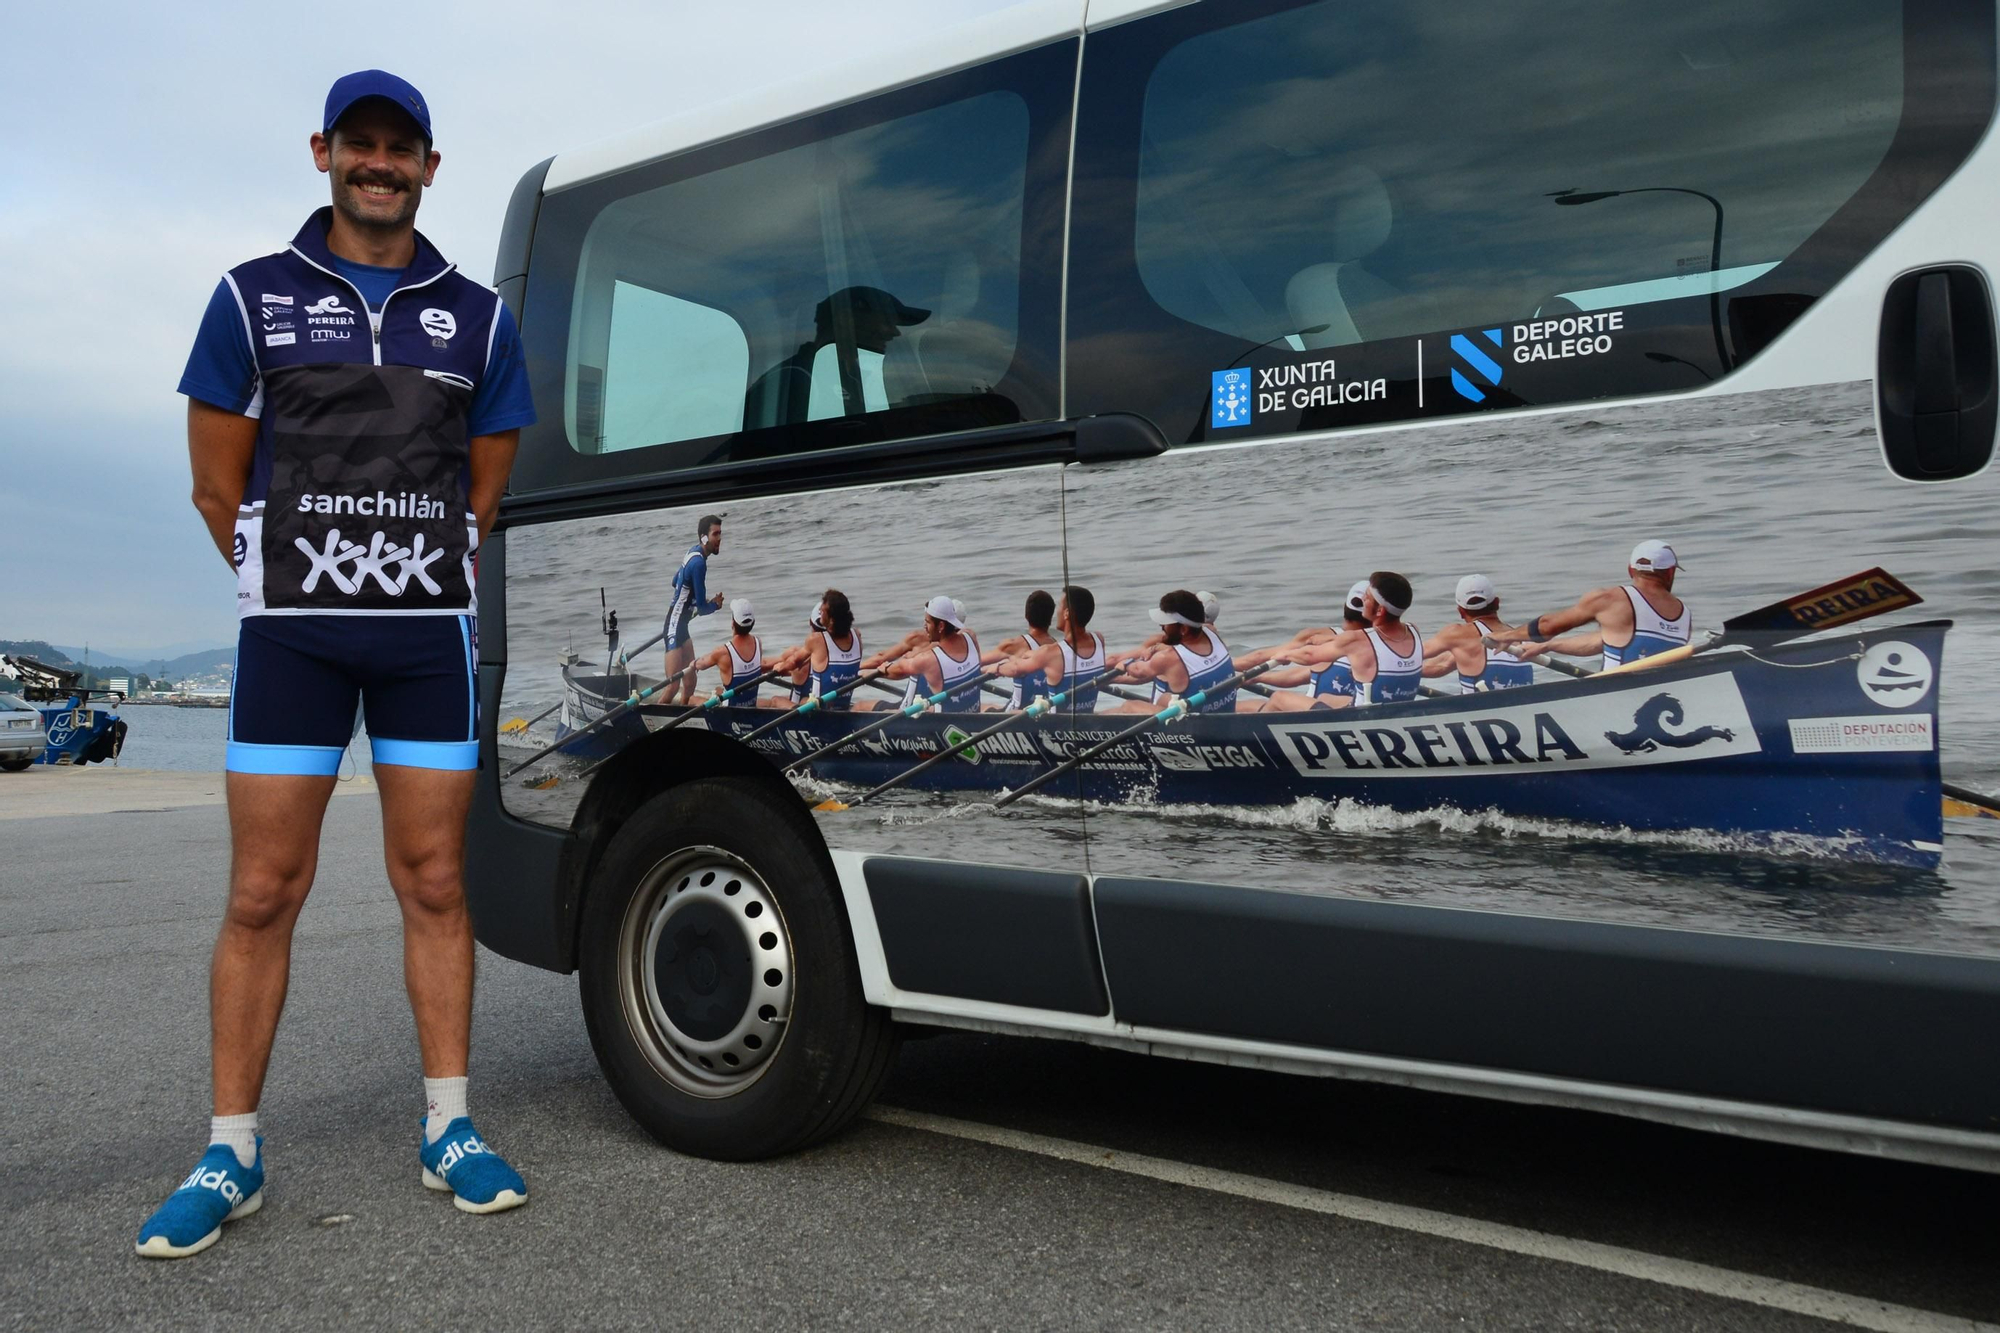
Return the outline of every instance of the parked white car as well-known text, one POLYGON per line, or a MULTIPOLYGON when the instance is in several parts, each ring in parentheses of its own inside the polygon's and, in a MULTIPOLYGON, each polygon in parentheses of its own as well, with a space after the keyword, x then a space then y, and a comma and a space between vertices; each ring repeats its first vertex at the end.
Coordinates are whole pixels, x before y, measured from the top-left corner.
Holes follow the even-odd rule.
POLYGON ((0 692, 0 769, 11 772, 23 771, 43 755, 47 747, 47 731, 41 712, 15 695, 0 692))

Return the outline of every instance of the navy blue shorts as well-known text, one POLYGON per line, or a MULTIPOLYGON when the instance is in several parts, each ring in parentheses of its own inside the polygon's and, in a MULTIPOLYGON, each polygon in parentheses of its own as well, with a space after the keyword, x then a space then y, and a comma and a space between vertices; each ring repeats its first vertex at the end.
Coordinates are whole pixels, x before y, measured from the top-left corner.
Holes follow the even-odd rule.
POLYGON ((474 770, 478 763, 475 622, 470 616, 259 615, 242 619, 231 697, 226 766, 232 773, 334 775, 352 735, 358 706, 365 717, 375 763, 448 770, 474 770))

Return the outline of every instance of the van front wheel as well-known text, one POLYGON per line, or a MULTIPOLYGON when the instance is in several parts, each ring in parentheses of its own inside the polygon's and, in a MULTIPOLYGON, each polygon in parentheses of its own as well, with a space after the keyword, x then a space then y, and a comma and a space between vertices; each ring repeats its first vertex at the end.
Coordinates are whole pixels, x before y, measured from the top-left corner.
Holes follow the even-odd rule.
POLYGON ((841 1129, 867 1105, 890 1065, 897 1039, 886 1013, 866 1005, 837 882, 810 815, 785 795, 749 778, 719 778, 675 787, 643 804, 614 836, 587 888, 579 952, 580 989, 587 1028, 600 1066, 624 1107, 656 1139, 675 1150, 725 1160, 758 1159, 800 1149, 841 1129))

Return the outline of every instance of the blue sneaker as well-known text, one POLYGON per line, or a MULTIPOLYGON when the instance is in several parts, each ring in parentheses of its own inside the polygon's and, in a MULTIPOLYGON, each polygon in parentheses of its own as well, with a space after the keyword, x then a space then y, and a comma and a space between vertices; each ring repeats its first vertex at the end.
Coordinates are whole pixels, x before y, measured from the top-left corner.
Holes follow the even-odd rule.
MULTIPOLYGON (((420 1157, 423 1164, 423 1184, 430 1189, 452 1192, 457 1209, 476 1214, 494 1213, 515 1207, 527 1202, 527 1188, 522 1177, 480 1138, 468 1117, 454 1118, 434 1143, 420 1130, 420 1157)), ((420 1117, 420 1126, 429 1119, 420 1117)))
POLYGON ((154 1258, 182 1258, 201 1252, 221 1237, 221 1224, 248 1216, 261 1208, 264 1177, 261 1136, 257 1137, 257 1155, 249 1168, 241 1165, 234 1150, 226 1144, 212 1144, 194 1170, 141 1228, 135 1248, 138 1255, 154 1258))

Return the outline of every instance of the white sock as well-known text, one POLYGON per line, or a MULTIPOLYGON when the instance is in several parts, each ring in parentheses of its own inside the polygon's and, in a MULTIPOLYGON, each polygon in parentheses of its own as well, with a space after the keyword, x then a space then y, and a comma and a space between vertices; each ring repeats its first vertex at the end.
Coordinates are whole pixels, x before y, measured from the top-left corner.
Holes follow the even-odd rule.
POLYGON ((227 1116, 212 1116, 209 1142, 227 1144, 234 1152, 240 1165, 247 1168, 255 1162, 257 1150, 256 1137, 258 1126, 258 1114, 254 1111, 246 1114, 227 1116))
POLYGON ((464 1075, 452 1078, 435 1079, 425 1078, 424 1083, 427 1111, 425 1130, 427 1142, 436 1142, 453 1119, 467 1115, 466 1096, 467 1079, 464 1075))

